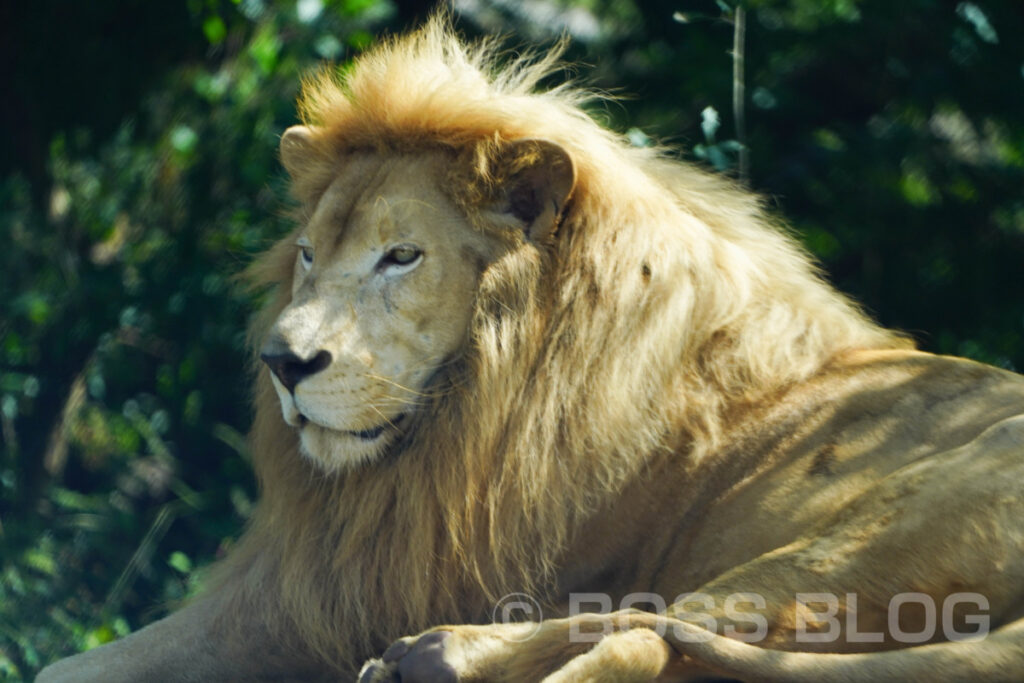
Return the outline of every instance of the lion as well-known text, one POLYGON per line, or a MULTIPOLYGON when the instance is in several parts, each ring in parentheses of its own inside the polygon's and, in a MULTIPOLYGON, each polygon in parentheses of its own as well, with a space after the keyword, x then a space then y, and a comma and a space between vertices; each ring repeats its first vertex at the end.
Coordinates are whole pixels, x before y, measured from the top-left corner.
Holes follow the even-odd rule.
POLYGON ((301 210, 296 229, 252 265, 250 277, 276 292, 253 325, 255 416, 250 443, 263 497, 249 527, 199 599, 138 633, 46 668, 40 681, 236 680, 517 681, 755 679, 759 680, 1010 679, 1024 674, 1024 377, 974 362, 918 352, 904 335, 883 329, 826 282, 810 258, 748 191, 654 149, 636 149, 583 113, 587 93, 568 85, 540 91, 537 84, 558 67, 558 50, 501 61, 495 43, 466 45, 440 15, 412 34, 388 40, 359 57, 342 77, 326 71, 304 83, 300 124, 285 131, 279 150, 301 210), (529 618, 506 620, 509 595, 529 618))

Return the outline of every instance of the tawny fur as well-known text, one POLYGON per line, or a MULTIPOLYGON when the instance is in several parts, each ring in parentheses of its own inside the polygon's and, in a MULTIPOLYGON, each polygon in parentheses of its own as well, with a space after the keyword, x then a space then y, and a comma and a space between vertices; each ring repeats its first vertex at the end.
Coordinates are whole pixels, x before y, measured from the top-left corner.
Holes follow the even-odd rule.
MULTIPOLYGON (((567 86, 536 93, 538 84, 557 68, 558 52, 505 60, 493 42, 467 48, 441 18, 410 36, 385 42, 357 59, 342 79, 328 71, 306 82, 300 104, 303 120, 315 133, 318 155, 294 182, 294 194, 307 207, 323 192, 342 156, 356 149, 386 153, 446 148, 464 161, 445 182, 472 224, 485 230, 477 212, 502 183, 489 162, 504 141, 526 138, 548 139, 571 153, 578 180, 558 236, 538 249, 515 249, 484 272, 466 352, 451 369, 442 394, 425 407, 414 436, 394 462, 326 477, 298 455, 295 433, 280 418, 277 398, 264 371, 257 380, 252 450, 264 498, 249 531, 219 574, 225 583, 246 572, 249 592, 280 596, 276 609, 248 615, 242 593, 234 618, 258 620, 308 646, 326 662, 348 671, 396 637, 436 624, 487 618, 493 600, 512 589, 543 595, 563 550, 589 512, 613 496, 654 455, 672 451, 694 463, 714 452, 728 428, 726 412, 807 378, 844 349, 906 347, 908 341, 871 323, 852 303, 826 285, 805 252, 763 212, 758 200, 722 178, 665 158, 660 150, 637 149, 597 124, 580 108, 591 96, 567 86)), ((292 280, 293 247, 287 244, 271 252, 251 270, 256 285, 284 285, 292 280)), ((288 300, 283 287, 250 333, 258 340, 288 300)))

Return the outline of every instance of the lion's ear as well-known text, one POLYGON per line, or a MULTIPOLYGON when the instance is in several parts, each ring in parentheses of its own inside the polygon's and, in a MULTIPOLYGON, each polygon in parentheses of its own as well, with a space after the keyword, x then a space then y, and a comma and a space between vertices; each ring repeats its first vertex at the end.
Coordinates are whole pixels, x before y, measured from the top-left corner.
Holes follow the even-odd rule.
POLYGON ((533 241, 539 241, 547 237, 555 230, 569 200, 576 182, 575 166, 568 152, 556 143, 541 139, 524 139, 511 142, 502 149, 499 162, 502 167, 500 177, 504 178, 502 210, 521 222, 526 236, 533 241))
POLYGON ((288 128, 282 135, 279 147, 281 162, 292 179, 297 179, 303 171, 312 166, 316 157, 315 146, 313 138, 313 132, 309 127, 302 125, 296 125, 288 128))

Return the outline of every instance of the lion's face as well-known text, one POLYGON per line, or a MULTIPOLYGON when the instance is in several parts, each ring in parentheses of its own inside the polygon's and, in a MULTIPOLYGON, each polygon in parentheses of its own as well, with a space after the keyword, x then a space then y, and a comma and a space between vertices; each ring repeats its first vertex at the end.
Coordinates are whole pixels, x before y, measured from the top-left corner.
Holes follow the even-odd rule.
MULTIPOLYGON (((310 218, 282 247, 294 251, 290 300, 270 329, 260 354, 271 372, 285 421, 299 432, 302 451, 329 471, 375 459, 415 422, 409 415, 430 406, 432 379, 465 350, 482 272, 503 255, 518 248, 534 248, 552 232, 574 186, 574 166, 564 149, 543 140, 522 140, 507 143, 492 163, 490 177, 498 179, 473 211, 486 226, 477 229, 445 189, 460 158, 455 152, 435 151, 401 154, 353 152, 329 165, 331 175, 325 191, 308 201, 310 218)), ((300 181, 318 159, 325 159, 312 130, 299 125, 286 131, 281 144, 282 161, 295 181, 300 181)))
POLYGON ((480 270, 497 255, 498 240, 472 228, 465 216, 440 188, 452 159, 440 152, 384 157, 374 153, 352 154, 316 204, 309 221, 294 237, 294 269, 290 303, 279 315, 262 350, 278 394, 285 421, 299 431, 303 452, 331 470, 373 458, 400 434, 405 417, 427 398, 423 394, 433 374, 453 358, 464 345, 480 270))

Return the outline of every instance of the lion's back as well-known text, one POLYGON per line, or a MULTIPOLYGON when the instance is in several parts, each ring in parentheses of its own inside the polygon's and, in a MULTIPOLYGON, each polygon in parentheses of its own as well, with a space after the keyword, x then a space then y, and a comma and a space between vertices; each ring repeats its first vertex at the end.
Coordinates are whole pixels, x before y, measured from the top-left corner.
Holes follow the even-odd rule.
MULTIPOLYGON (((717 494, 692 534, 667 536, 643 551, 653 557, 671 557, 666 564, 682 571, 661 576, 659 590, 706 584, 734 567, 802 540, 823 539, 838 533, 870 534, 860 508, 882 510, 906 544, 925 555, 966 540, 970 530, 985 529, 1005 557, 1004 540, 1022 536, 1024 513, 998 501, 1024 501, 1024 376, 961 359, 906 351, 874 351, 849 353, 762 410, 753 410, 738 418, 731 445, 706 466, 709 480, 727 467, 749 472, 717 494), (954 515, 960 523, 958 531, 942 520, 954 515)), ((871 564, 870 553, 864 553, 863 562, 871 564)), ((977 556, 995 557, 990 549, 977 556)))

